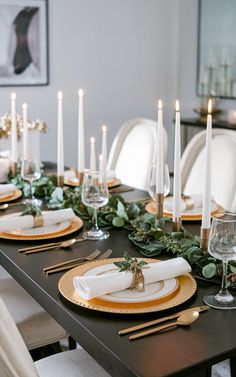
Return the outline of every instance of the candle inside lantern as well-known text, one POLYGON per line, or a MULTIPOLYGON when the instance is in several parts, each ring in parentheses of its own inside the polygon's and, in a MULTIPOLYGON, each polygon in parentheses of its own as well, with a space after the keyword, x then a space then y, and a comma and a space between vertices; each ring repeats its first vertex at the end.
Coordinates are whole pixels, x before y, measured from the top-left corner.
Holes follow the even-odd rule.
POLYGON ((23 155, 24 159, 30 158, 29 157, 29 142, 28 125, 27 108, 27 104, 25 103, 24 102, 22 106, 23 124, 23 155))
POLYGON ((58 121, 57 150, 57 173, 58 177, 63 177, 64 175, 64 147, 63 128, 63 113, 62 100, 63 96, 61 91, 59 91, 58 94, 58 121))
POLYGON ((18 152, 17 137, 17 133, 16 114, 16 94, 13 92, 11 95, 11 148, 12 152, 11 156, 12 160, 12 163, 17 163, 18 161, 18 152))
POLYGON ((102 128, 102 152, 101 150, 102 158, 102 169, 104 173, 105 176, 106 174, 107 157, 107 129, 106 125, 103 125, 102 128))
POLYGON ((78 94, 79 98, 78 115, 78 172, 83 172, 85 167, 85 157, 84 138, 84 116, 83 103, 84 93, 82 89, 79 89, 78 94))
POLYGON ((176 105, 175 126, 175 130, 174 163, 174 171, 173 192, 173 221, 175 222, 179 222, 181 218, 181 172, 180 168, 181 150, 180 126, 180 109, 179 102, 180 101, 176 100, 176 105))
POLYGON ((210 220, 211 218, 211 150, 212 128, 212 117, 211 113, 212 109, 212 101, 213 100, 209 99, 208 104, 207 126, 206 133, 206 152, 205 157, 206 155, 205 166, 204 184, 203 193, 203 197, 202 220, 202 228, 205 229, 209 229, 211 224, 210 220))
POLYGON ((96 170, 96 158, 95 143, 95 139, 96 138, 92 137, 90 139, 90 169, 92 170, 96 170))
POLYGON ((163 115, 162 102, 160 99, 158 102, 158 111, 157 132, 157 138, 156 159, 156 193, 161 194, 163 194, 164 190, 163 184, 164 174, 164 166, 163 153, 164 155, 163 146, 163 115))

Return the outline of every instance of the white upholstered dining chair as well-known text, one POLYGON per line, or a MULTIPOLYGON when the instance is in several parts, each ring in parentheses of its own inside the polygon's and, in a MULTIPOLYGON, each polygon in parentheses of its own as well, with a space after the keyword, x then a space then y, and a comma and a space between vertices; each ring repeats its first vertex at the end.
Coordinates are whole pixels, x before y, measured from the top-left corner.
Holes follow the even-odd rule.
MULTIPOLYGON (((156 141, 156 132, 157 122, 152 120, 141 118, 137 118, 128 121, 120 128, 114 139, 110 152, 108 160, 107 168, 116 172, 117 178, 121 179, 122 183, 133 186, 133 187, 144 190, 148 190, 149 186, 149 176, 151 164, 153 163, 155 157, 156 141)), ((167 154, 168 140, 166 130, 164 128, 164 137, 163 139, 164 145, 165 158, 167 154)))
POLYGON ((34 363, 18 330, 13 319, 6 307, 2 299, 0 299, 0 373, 0 377, 109 377, 108 373, 89 355, 85 351, 81 349, 59 353, 40 360, 34 363))
POLYGON ((19 285, 7 272, 1 265, 0 267, 0 296, 4 301, 7 307, 15 321, 28 349, 31 350, 57 342, 67 336, 66 332, 43 308, 19 285))
MULTIPOLYGON (((236 132, 231 130, 213 128, 212 133, 212 196, 216 203, 218 204, 228 211, 236 212, 236 170, 235 166, 236 158, 236 132)), ((182 191, 184 195, 198 194, 203 192, 204 171, 205 163, 205 145, 206 131, 204 130, 195 135, 190 141, 183 153, 181 161, 182 185, 182 191)))

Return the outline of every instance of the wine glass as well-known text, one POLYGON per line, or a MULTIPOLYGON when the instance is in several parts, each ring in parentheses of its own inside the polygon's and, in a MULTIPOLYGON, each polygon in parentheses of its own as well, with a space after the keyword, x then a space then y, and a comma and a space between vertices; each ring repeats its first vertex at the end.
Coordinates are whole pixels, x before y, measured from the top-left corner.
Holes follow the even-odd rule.
POLYGON ((209 254, 216 258, 221 260, 223 264, 223 270, 221 287, 219 292, 214 294, 207 295, 203 298, 205 303, 210 306, 215 308, 222 309, 236 309, 236 298, 228 291, 227 286, 227 275, 228 261, 232 260, 236 260, 236 215, 227 213, 226 214, 213 217, 212 222, 209 238, 208 250, 209 254))
POLYGON ((38 158, 35 156, 32 156, 25 158, 22 160, 21 171, 21 177, 25 180, 29 182, 30 186, 30 199, 27 199, 25 203, 33 206, 37 208, 41 206, 42 202, 41 200, 35 198, 34 195, 33 182, 37 180, 41 177, 40 163, 38 158))
POLYGON ((102 230, 98 228, 97 219, 97 212, 99 207, 105 206, 108 202, 108 197, 109 197, 107 184, 105 178, 104 173, 100 171, 90 171, 85 173, 84 172, 84 176, 82 188, 82 202, 86 205, 94 209, 93 220, 93 225, 92 229, 83 233, 83 237, 87 239, 94 240, 100 240, 105 239, 109 237, 109 232, 102 230))
MULTIPOLYGON (((150 175, 149 194, 155 204, 156 209, 157 207, 157 203, 156 180, 156 165, 157 164, 153 163, 150 170, 150 175)), ((166 163, 164 166, 164 178, 163 182, 164 186, 163 189, 164 197, 165 197, 169 194, 170 188, 170 181, 168 165, 166 163)))

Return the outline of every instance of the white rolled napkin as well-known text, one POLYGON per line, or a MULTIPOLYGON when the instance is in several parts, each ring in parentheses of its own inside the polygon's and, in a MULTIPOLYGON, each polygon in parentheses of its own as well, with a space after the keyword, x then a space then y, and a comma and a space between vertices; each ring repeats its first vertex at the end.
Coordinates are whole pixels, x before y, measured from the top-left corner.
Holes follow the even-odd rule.
POLYGON ((17 190, 17 187, 13 184, 0 184, 0 196, 4 196, 12 194, 17 190))
MULTIPOLYGON (((184 195, 187 197, 186 199, 182 198, 181 201, 181 208, 182 212, 190 211, 194 208, 202 208, 202 194, 196 194, 192 195, 184 195)), ((173 200, 170 200, 170 198, 167 198, 165 201, 164 206, 166 211, 172 212, 173 210, 173 200)))
MULTIPOLYGON (((75 288, 80 297, 89 300, 93 298, 102 296, 106 294, 124 290, 129 288, 132 284, 133 276, 132 272, 128 271, 123 272, 116 272, 104 275, 92 276, 78 276, 74 277, 73 282, 75 288)), ((177 258, 160 262, 148 264, 142 270, 144 277, 144 284, 148 284, 176 277, 187 273, 191 271, 191 267, 187 261, 181 257, 177 258)))
POLYGON ((107 170, 106 175, 108 181, 111 180, 115 179, 116 177, 116 172, 113 170, 107 170))
MULTIPOLYGON (((24 216, 14 216, 14 221, 12 216, 6 217, 0 217, 0 232, 7 232, 12 230, 21 229, 26 229, 33 228, 34 226, 34 216, 30 215, 26 215, 24 216)), ((71 208, 67 208, 69 209, 58 210, 54 211, 42 212, 43 224, 43 226, 47 226, 71 220, 75 218, 75 214, 71 208)))
POLYGON ((1 157, 0 155, 0 182, 3 183, 7 181, 7 176, 9 172, 10 168, 10 159, 6 157, 1 157))

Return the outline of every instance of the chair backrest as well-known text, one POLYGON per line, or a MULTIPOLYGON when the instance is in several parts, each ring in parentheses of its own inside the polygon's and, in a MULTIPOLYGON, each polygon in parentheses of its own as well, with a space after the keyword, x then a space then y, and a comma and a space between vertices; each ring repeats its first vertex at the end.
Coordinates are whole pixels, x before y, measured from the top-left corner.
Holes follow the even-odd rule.
MULTIPOLYGON (((228 211, 236 212, 236 170, 235 166, 236 156, 236 132, 231 130, 213 128, 212 133, 212 196, 214 200, 228 211)), ((203 191, 203 187, 205 163, 205 143, 206 131, 204 130, 194 136, 187 146, 184 152, 181 160, 182 182, 182 192, 187 195, 202 193, 203 191)))
POLYGON ((0 377, 39 377, 35 367, 33 361, 17 328, 13 320, 2 299, 0 297, 0 377))
MULTIPOLYGON (((125 123, 120 129, 114 139, 110 152, 107 166, 109 170, 114 170, 118 178, 125 184, 130 185, 136 188, 144 190, 148 190, 149 184, 149 174, 151 165, 155 160, 156 140, 157 122, 152 120, 141 118, 133 119, 125 123)), ((163 140, 164 144, 164 154, 167 155, 167 148, 168 140, 166 131, 164 128, 164 136, 163 140)))

